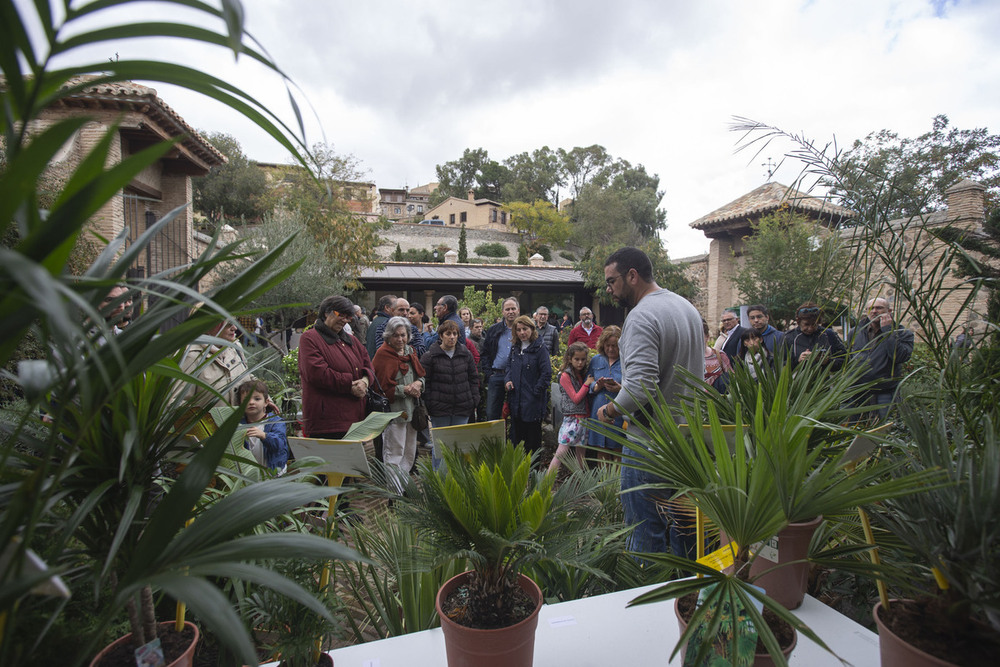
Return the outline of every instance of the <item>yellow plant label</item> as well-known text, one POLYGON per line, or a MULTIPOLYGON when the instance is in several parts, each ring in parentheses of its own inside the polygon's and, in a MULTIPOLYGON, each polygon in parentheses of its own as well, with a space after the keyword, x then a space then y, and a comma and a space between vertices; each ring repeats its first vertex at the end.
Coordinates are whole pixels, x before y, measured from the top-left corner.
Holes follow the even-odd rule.
POLYGON ((736 543, 729 543, 697 560, 698 563, 709 567, 720 572, 725 569, 733 565, 735 551, 739 548, 736 543))

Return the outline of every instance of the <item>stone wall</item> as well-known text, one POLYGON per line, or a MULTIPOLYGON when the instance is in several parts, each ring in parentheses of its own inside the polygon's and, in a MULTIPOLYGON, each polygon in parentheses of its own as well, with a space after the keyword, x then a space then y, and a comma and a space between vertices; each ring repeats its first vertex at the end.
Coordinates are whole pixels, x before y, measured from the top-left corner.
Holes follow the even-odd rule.
MULTIPOLYGON (((461 228, 447 226, 421 225, 413 223, 395 223, 389 230, 379 233, 384 242, 376 249, 379 260, 391 261, 398 243, 403 252, 412 249, 424 249, 429 250, 435 248, 458 251, 461 228)), ((487 229, 470 229, 466 228, 466 241, 470 260, 477 259, 499 263, 516 263, 521 238, 520 234, 487 229), (482 243, 500 243, 508 248, 509 256, 505 258, 493 258, 481 257, 475 254, 475 248, 482 243)), ((570 266, 573 262, 562 257, 559 251, 567 251, 581 258, 584 249, 568 244, 559 248, 551 248, 552 261, 544 263, 548 266, 570 266)))

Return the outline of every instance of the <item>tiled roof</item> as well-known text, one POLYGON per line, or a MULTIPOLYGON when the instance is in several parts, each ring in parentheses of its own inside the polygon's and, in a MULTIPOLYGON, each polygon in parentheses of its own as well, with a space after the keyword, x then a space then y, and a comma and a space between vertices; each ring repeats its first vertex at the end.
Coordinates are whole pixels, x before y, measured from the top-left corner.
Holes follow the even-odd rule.
MULTIPOLYGON (((142 112, 162 126, 171 137, 184 136, 181 142, 184 146, 210 166, 221 165, 228 161, 226 157, 192 127, 174 110, 157 96, 156 89, 129 81, 123 82, 103 82, 88 86, 66 96, 61 100, 65 105, 86 107, 91 105, 114 106, 142 112)), ((68 85, 76 85, 101 78, 95 75, 83 75, 70 80, 68 85)))
POLYGON ((786 203, 794 209, 811 211, 831 217, 850 217, 854 214, 848 209, 831 203, 821 198, 811 196, 779 183, 769 182, 691 223, 691 228, 707 231, 718 229, 733 221, 759 216, 775 210, 786 203))
POLYGON ((536 267, 517 265, 442 264, 436 263, 402 263, 386 262, 382 270, 365 269, 358 278, 363 282, 367 280, 403 280, 449 282, 460 284, 517 283, 552 283, 583 284, 583 276, 580 272, 568 267, 536 267))

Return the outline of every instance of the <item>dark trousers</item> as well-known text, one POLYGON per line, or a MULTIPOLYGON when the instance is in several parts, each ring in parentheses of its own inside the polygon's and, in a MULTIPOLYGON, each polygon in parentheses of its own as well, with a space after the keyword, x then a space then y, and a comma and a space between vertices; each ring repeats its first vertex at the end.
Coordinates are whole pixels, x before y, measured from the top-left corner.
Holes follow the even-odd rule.
POLYGON ((516 445, 523 441, 525 448, 528 452, 534 452, 541 448, 542 432, 542 425, 540 421, 523 421, 515 418, 511 418, 510 431, 510 440, 516 445))

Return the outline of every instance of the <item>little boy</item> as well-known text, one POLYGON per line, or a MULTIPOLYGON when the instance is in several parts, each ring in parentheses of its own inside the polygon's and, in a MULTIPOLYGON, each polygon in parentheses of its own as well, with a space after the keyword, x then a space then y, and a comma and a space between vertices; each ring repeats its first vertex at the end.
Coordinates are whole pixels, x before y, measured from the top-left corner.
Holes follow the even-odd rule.
POLYGON ((260 380, 250 380, 240 385, 237 391, 241 403, 250 395, 245 410, 245 415, 240 423, 252 425, 246 431, 245 447, 252 452, 259 464, 275 471, 279 475, 286 473, 289 450, 285 425, 276 411, 268 416, 268 408, 275 408, 270 401, 266 384, 260 380))

